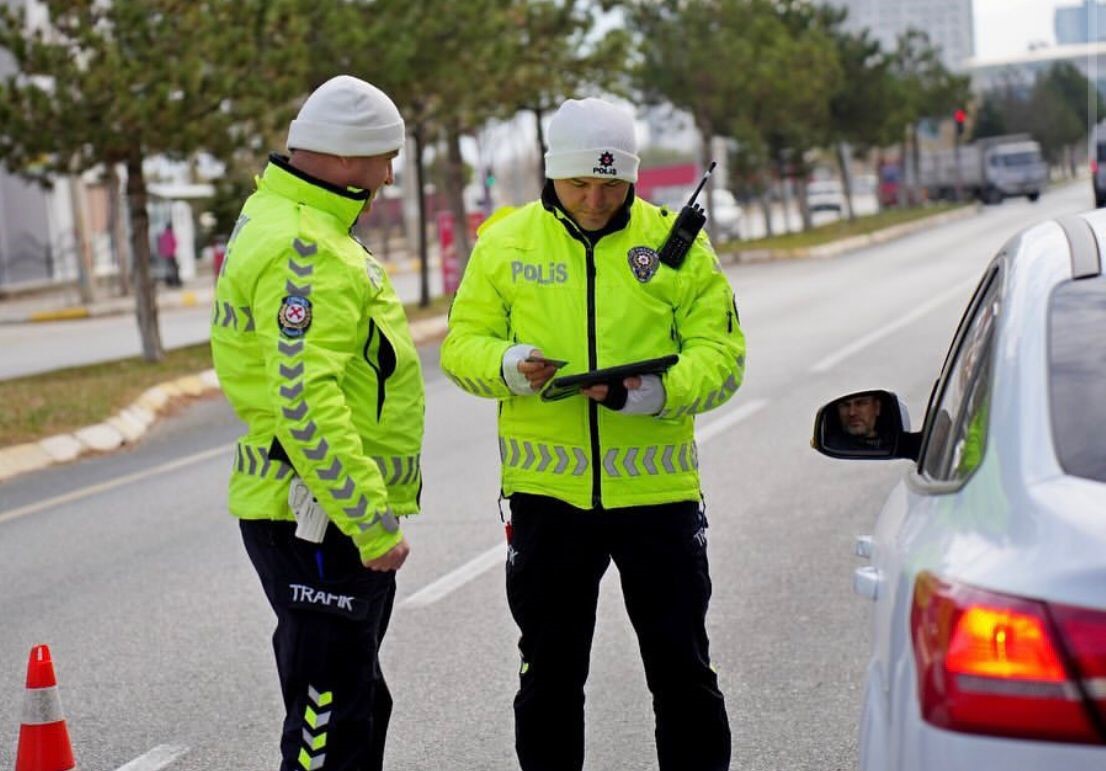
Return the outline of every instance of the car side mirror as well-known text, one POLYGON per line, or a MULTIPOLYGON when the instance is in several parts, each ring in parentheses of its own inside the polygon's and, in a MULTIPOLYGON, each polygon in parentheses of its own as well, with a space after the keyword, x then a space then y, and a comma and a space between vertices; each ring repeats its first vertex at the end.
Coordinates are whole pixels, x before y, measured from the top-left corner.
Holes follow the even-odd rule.
POLYGON ((882 390, 868 390, 849 394, 835 399, 821 407, 816 414, 811 446, 819 452, 832 458, 878 460, 896 458, 917 459, 921 434, 909 432, 910 420, 907 408, 895 393, 882 390))

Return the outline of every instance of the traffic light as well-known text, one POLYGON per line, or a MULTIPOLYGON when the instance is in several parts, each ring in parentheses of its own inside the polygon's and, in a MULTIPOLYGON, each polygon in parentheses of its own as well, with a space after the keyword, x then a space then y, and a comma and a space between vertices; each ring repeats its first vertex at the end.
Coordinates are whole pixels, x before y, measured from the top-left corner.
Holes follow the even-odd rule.
POLYGON ((954 119, 956 126, 956 133, 958 137, 963 136, 966 113, 963 108, 957 108, 954 112, 954 119))
POLYGON ((486 187, 491 187, 496 183, 496 178, 492 167, 488 166, 485 170, 484 182, 486 187))

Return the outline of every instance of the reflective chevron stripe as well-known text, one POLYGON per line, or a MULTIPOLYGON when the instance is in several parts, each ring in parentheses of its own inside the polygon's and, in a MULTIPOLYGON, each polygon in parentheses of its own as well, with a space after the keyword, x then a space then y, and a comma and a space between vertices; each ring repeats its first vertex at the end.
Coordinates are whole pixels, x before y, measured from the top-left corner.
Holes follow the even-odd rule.
MULTIPOLYGON (((608 448, 602 456, 600 463, 605 475, 612 478, 650 476, 691 472, 698 468, 698 454, 693 442, 637 447, 608 448)), ((501 436, 498 441, 501 463, 507 467, 545 474, 580 476, 589 469, 588 454, 581 448, 550 444, 501 436)))
POLYGON ((463 390, 478 396, 495 397, 497 383, 491 380, 473 377, 461 377, 446 373, 450 380, 463 390))
POLYGON ((639 447, 609 448, 604 455, 602 466, 606 475, 613 478, 647 475, 654 476, 662 473, 669 474, 689 472, 698 468, 697 450, 693 441, 676 445, 666 445, 639 447))
POLYGON ((660 413, 657 417, 666 418, 677 418, 694 415, 701 412, 705 412, 722 405, 738 390, 738 382, 736 376, 731 373, 719 390, 708 393, 702 401, 702 406, 700 410, 700 398, 674 409, 667 409, 660 413))
POLYGON ((305 710, 302 738, 304 743, 298 757, 299 766, 306 771, 313 771, 324 768, 326 756, 325 751, 328 733, 327 728, 330 723, 333 694, 329 691, 321 693, 309 685, 308 692, 308 703, 305 710))
POLYGON ((569 447, 513 438, 499 437, 500 460, 506 466, 520 468, 524 470, 559 475, 569 474, 579 476, 585 473, 590 466, 588 456, 581 447, 569 447))
POLYGON ((386 485, 391 486, 402 484, 411 484, 421 479, 421 468, 420 464, 421 454, 411 456, 373 456, 372 460, 375 462, 386 485))
POLYGON ((289 476, 292 470, 290 466, 280 461, 273 461, 268 456, 268 448, 259 446, 251 446, 239 441, 236 447, 235 464, 235 470, 245 475, 282 480, 289 476))

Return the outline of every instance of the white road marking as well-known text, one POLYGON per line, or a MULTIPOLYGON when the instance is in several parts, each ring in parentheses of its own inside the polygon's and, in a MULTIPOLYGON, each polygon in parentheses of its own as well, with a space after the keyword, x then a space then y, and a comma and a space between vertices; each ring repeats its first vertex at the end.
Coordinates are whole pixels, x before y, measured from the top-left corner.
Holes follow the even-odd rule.
POLYGON ((756 399, 745 403, 715 419, 708 422, 696 430, 696 442, 701 445, 757 412, 770 402, 766 399, 756 399))
POLYGON ((142 471, 129 474, 40 501, 0 513, 0 523, 50 508, 75 501, 131 483, 189 466, 223 454, 229 457, 235 446, 235 442, 171 461, 142 471))
MULTIPOLYGON (((399 603, 400 608, 414 608, 425 607, 445 597, 494 567, 504 563, 505 555, 505 544, 499 544, 482 553, 468 562, 417 591, 399 603)), ((747 402, 702 426, 696 433, 697 444, 702 444, 717 436, 757 412, 770 402, 766 398, 747 402)))
POLYGON ((181 757, 188 752, 189 748, 184 746, 166 745, 159 745, 143 755, 120 767, 115 771, 159 771, 181 757))
POLYGON ((824 373, 851 356, 871 345, 891 335, 929 313, 936 308, 954 298, 960 296, 978 283, 978 278, 958 284, 914 309, 905 315, 859 339, 821 360, 811 367, 810 373, 824 373))
POLYGON ((460 567, 425 586, 402 601, 399 607, 410 608, 425 607, 441 599, 493 567, 504 564, 506 553, 505 544, 497 544, 460 567))

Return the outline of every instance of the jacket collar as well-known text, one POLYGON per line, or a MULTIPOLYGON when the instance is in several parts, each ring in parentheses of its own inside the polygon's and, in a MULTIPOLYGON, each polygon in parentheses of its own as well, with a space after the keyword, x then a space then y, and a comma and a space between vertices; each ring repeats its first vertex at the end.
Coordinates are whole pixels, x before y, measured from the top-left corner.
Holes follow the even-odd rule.
POLYGON ((594 246, 604 236, 622 230, 629 224, 631 209, 635 199, 635 187, 631 184, 624 204, 613 216, 604 228, 594 231, 586 231, 578 225, 565 210, 558 197, 551 179, 547 179, 541 195, 541 201, 544 208, 554 214, 574 237, 583 236, 594 246))
POLYGON ((312 176, 292 166, 287 157, 273 152, 259 182, 259 189, 264 188, 282 196, 330 214, 339 220, 347 229, 351 228, 364 208, 370 197, 370 191, 353 188, 343 188, 312 176))

